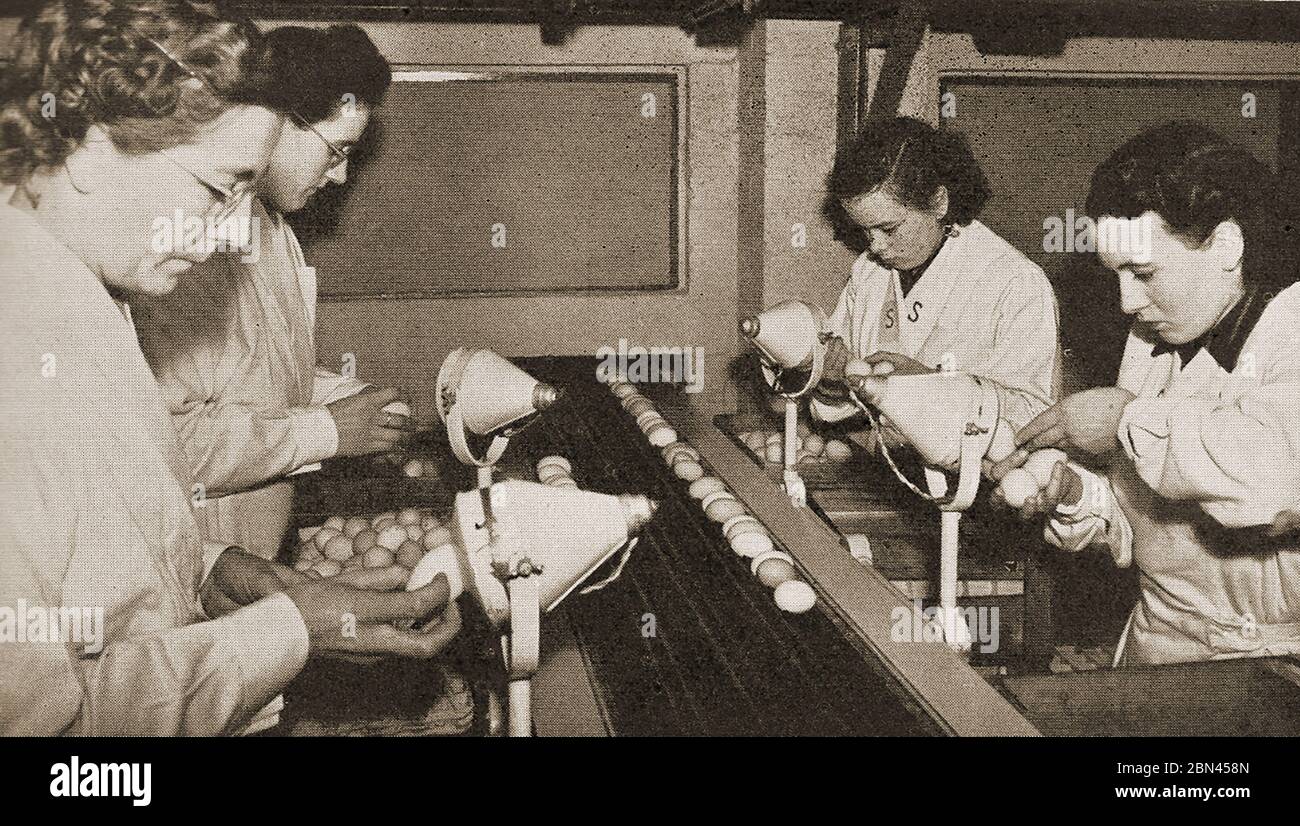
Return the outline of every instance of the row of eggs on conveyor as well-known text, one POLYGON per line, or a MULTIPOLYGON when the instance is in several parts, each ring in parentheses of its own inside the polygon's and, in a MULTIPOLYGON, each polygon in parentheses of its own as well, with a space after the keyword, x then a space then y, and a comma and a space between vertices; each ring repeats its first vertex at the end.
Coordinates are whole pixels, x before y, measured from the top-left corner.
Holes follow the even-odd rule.
POLYGON ((779 608, 790 613, 803 613, 815 606, 816 596, 811 586, 799 579, 790 555, 776 548, 768 531, 759 520, 752 516, 719 478, 705 474, 698 452, 688 444, 678 440, 678 434, 657 411, 650 400, 628 383, 615 381, 610 388, 628 414, 634 416, 652 446, 659 448, 666 463, 682 481, 689 483, 689 494, 700 502, 708 519, 720 524, 723 533, 734 552, 750 561, 751 572, 766 586, 774 589, 774 598, 779 608))
MULTIPOLYGON (((800 423, 795 441, 796 464, 815 463, 842 463, 852 458, 852 450, 847 443, 837 439, 826 439, 810 430, 807 424, 800 423)), ((784 434, 779 432, 757 431, 748 431, 740 434, 741 441, 752 454, 770 464, 782 464, 784 459, 784 434)))

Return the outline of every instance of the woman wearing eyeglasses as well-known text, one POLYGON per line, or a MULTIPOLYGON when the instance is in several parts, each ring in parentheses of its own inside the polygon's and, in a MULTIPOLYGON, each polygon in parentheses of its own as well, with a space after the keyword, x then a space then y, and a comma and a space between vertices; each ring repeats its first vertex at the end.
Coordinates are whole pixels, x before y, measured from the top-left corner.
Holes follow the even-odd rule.
POLYGON ((274 722, 277 695, 312 653, 339 651, 432 656, 455 634, 460 622, 442 581, 412 594, 382 592, 405 579, 398 569, 378 569, 365 590, 312 578, 222 544, 205 544, 191 507, 192 478, 160 391, 139 348, 126 301, 168 293, 210 254, 207 230, 238 214, 249 183, 265 169, 281 131, 282 117, 252 102, 262 100, 261 37, 250 22, 228 18, 211 4, 182 0, 68 0, 47 3, 19 29, 13 62, 0 77, 0 183, 10 185, 0 209, 0 605, 17 620, 0 624, 0 734, 230 734, 274 722), (398 631, 392 621, 423 619, 443 612, 423 633, 398 631), (339 618, 349 613, 358 619, 356 635, 344 638, 339 618), (185 231, 164 231, 170 221, 185 231))
POLYGON ((267 33, 269 68, 274 79, 264 105, 288 113, 252 206, 253 228, 259 235, 250 250, 219 253, 198 269, 179 291, 136 308, 142 349, 162 386, 184 448, 202 489, 202 514, 212 537, 238 544, 268 559, 275 558, 290 520, 294 489, 286 476, 330 458, 395 451, 410 437, 408 418, 390 407, 398 398, 397 390, 373 390, 358 380, 317 367, 314 340, 316 278, 283 214, 298 211, 324 186, 346 182, 349 153, 362 136, 391 79, 388 63, 360 27, 339 25, 324 29, 285 26, 267 33))

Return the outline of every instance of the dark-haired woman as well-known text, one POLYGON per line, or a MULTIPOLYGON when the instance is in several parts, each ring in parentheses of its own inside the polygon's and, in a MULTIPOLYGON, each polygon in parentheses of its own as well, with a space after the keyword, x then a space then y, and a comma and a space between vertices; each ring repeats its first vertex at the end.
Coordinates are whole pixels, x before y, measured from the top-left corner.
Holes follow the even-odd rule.
MULTIPOLYGON (((874 364, 887 360, 899 375, 958 370, 991 380, 998 388, 1003 418, 1020 428, 1054 401, 1058 385, 1057 310, 1053 291, 1041 268, 975 218, 991 194, 983 174, 963 137, 913 119, 899 118, 889 122, 868 125, 854 146, 838 159, 828 179, 828 212, 848 235, 858 235, 866 249, 855 263, 829 324, 847 347, 848 355, 874 364)), ((826 421, 844 420, 854 412, 852 404, 825 397, 812 400, 813 414, 826 421)), ((898 436, 886 427, 891 443, 898 436)))
POLYGON ((351 24, 321 29, 287 26, 266 33, 272 84, 265 91, 265 106, 288 113, 253 204, 254 229, 261 234, 249 253, 232 251, 212 257, 174 294, 137 306, 136 319, 144 352, 160 383, 205 499, 201 513, 212 537, 237 544, 268 559, 275 558, 290 520, 294 488, 285 477, 329 458, 392 451, 409 438, 408 421, 395 390, 373 390, 359 380, 317 367, 314 340, 316 277, 283 215, 299 210, 324 186, 346 182, 349 157, 391 81, 389 65, 363 30, 351 24))
MULTIPOLYGON (((281 129, 281 116, 258 105, 261 36, 249 21, 229 19, 212 4, 182 0, 52 0, 20 26, 14 60, 0 79, 0 181, 12 187, 0 212, 0 608, 0 734, 53 735, 221 734, 274 722, 277 695, 314 652, 339 651, 433 656, 460 627, 453 603, 431 633, 403 632, 390 623, 397 618, 421 619, 447 605, 445 581, 408 596, 313 579, 221 543, 205 543, 191 507, 192 481, 159 389, 139 349, 126 301, 140 295, 164 295, 211 253, 182 227, 160 239, 159 220, 220 226, 246 206, 250 184, 264 168, 281 129), (337 619, 347 613, 359 619, 355 635, 345 637, 337 619)), ((382 570, 367 586, 400 587, 399 571, 382 570)))
POLYGON ((1116 663, 1152 664, 1300 653, 1300 326, 1300 288, 1272 173, 1255 158, 1200 124, 1172 123, 1147 131, 1119 147, 1094 173, 1087 208, 1097 222, 1098 256, 1118 277, 1124 312, 1134 317, 1116 386, 1072 394, 1027 425, 1016 438, 1024 447, 991 471, 998 479, 1032 450, 1052 445, 1103 469, 1099 473, 1058 462, 1049 485, 1021 509, 1026 518, 1048 513, 1046 537, 1067 551, 1096 546, 1108 549, 1118 564, 1138 567, 1141 591, 1117 653, 1116 663))

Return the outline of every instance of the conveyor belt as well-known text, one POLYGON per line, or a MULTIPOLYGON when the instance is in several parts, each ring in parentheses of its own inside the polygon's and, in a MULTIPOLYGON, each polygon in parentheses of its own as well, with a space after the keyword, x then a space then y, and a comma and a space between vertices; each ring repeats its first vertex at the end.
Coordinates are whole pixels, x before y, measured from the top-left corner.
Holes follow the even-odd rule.
POLYGON ((747 562, 732 552, 717 525, 709 520, 604 386, 594 381, 594 362, 544 359, 523 364, 533 375, 565 388, 568 399, 511 442, 515 459, 532 462, 554 452, 568 457, 581 488, 609 492, 643 492, 660 501, 659 510, 619 580, 597 593, 570 598, 562 607, 587 654, 617 734, 786 735, 899 735, 933 733, 934 729, 902 701, 829 615, 817 609, 802 615, 789 615, 776 608, 770 591, 751 574, 747 562), (653 615, 655 636, 642 636, 646 615, 653 615))

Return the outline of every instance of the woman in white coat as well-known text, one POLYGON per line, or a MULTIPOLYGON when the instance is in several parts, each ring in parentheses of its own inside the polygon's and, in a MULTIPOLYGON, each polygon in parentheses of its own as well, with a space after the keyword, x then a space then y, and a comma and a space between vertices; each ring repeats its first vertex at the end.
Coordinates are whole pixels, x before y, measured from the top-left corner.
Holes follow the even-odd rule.
MULTIPOLYGON (((990 196, 989 186, 963 137, 906 117, 890 121, 867 125, 858 141, 837 160, 828 180, 827 206, 832 220, 865 242, 866 248, 854 265, 828 326, 843 344, 827 362, 833 366, 851 358, 890 363, 899 375, 959 370, 993 381, 1000 395, 1002 417, 1019 427, 1054 402, 1059 383, 1056 301, 1050 283, 1037 265, 975 218, 990 196)), ((825 382, 811 404, 813 415, 828 422, 846 419, 857 411, 837 382, 825 382)), ((899 436, 886 427, 890 443, 899 436)))
POLYGON ((324 459, 395 451, 410 437, 409 420, 399 408, 384 410, 398 399, 397 390, 371 390, 358 379, 317 367, 314 339, 316 272, 307 263, 284 214, 299 210, 324 186, 346 182, 348 158, 390 83, 390 67, 363 30, 352 24, 321 29, 287 26, 267 32, 268 60, 276 82, 265 105, 288 113, 253 205, 253 230, 260 234, 250 250, 219 253, 203 264, 172 294, 136 304, 136 321, 143 351, 160 383, 200 489, 196 498, 210 536, 245 548, 273 560, 290 521, 295 488, 286 475, 314 468, 324 459))
MULTIPOLYGON (((308 577, 220 543, 206 545, 190 505, 191 477, 162 397, 137 343, 126 299, 166 293, 211 251, 178 228, 165 244, 158 244, 158 220, 193 218, 210 227, 247 214, 248 192, 279 136, 281 116, 251 103, 262 96, 261 37, 250 22, 228 18, 212 4, 183 0, 54 0, 22 24, 0 93, 0 183, 12 186, 0 210, 0 503, 0 650, 0 734, 230 734, 275 721, 277 695, 311 654, 336 651, 433 656, 460 627, 444 580, 412 594, 361 589, 308 577), (441 613, 427 634, 401 631, 391 621, 441 613), (339 618, 349 613, 359 620, 355 634, 346 636, 339 618)), ((401 586, 399 570, 382 569, 364 584, 379 589, 401 586)))
POLYGON ((1108 549, 1120 566, 1134 565, 1139 571, 1140 593, 1117 653, 1116 664, 1157 664, 1300 652, 1300 299, 1294 255, 1271 172, 1250 154, 1198 124, 1171 123, 1139 135, 1116 150, 1094 173, 1087 212, 1097 220, 1098 256, 1118 277, 1123 309, 1134 317, 1116 385, 1070 395, 1029 424, 1016 438, 1024 447, 992 470, 999 479, 1031 451, 1048 446, 1061 448, 1100 472, 1057 462, 1050 484, 1022 508, 1026 518, 1047 514, 1046 538, 1068 551, 1093 546, 1108 549))

